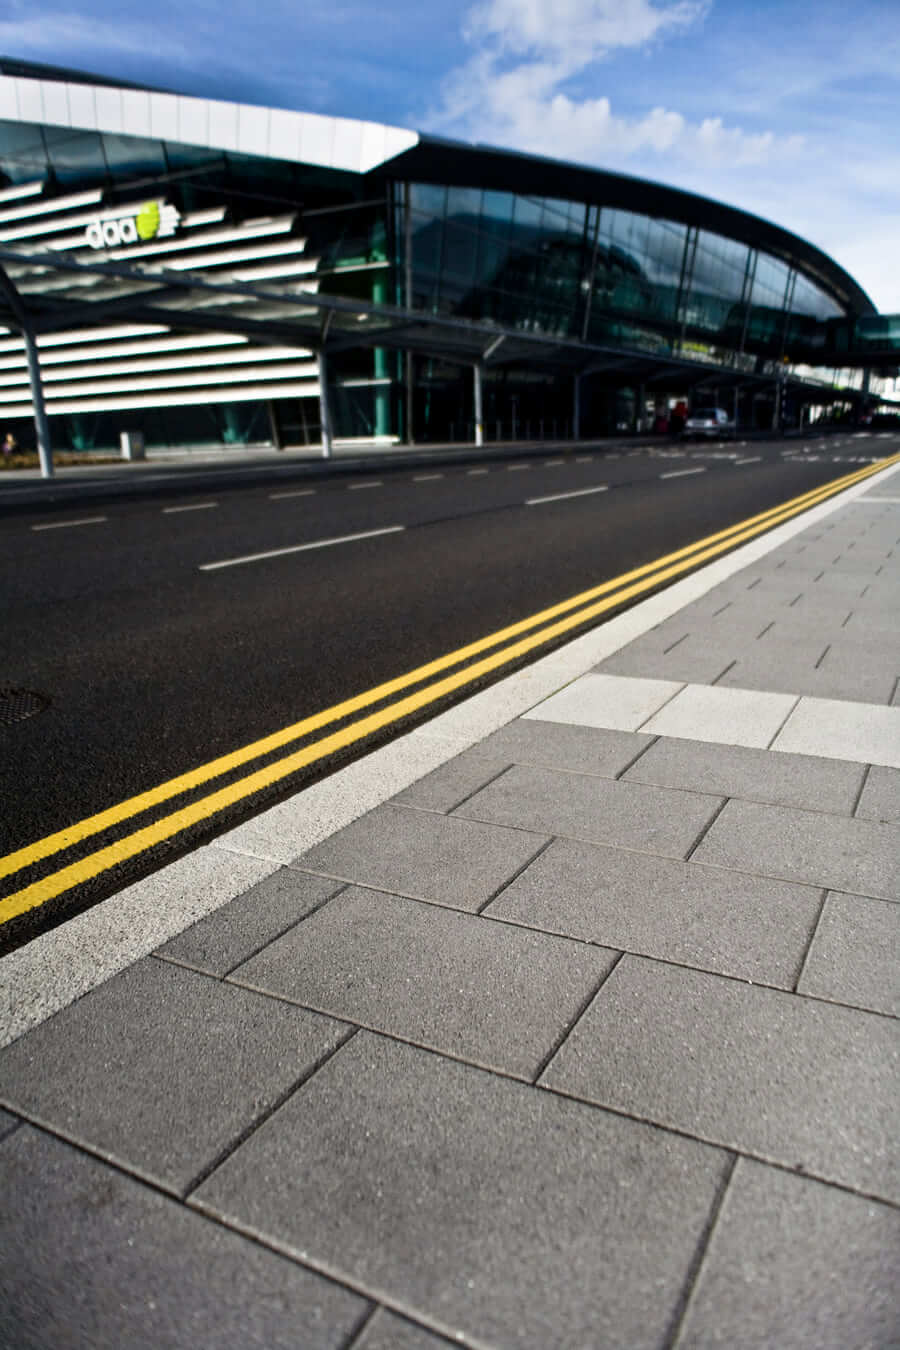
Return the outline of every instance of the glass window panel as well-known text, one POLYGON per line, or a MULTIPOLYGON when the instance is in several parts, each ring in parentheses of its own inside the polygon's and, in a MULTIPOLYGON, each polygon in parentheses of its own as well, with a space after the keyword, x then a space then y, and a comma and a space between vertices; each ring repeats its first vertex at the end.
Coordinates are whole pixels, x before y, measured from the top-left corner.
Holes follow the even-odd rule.
POLYGON ((427 184, 410 184, 410 201, 411 209, 415 212, 428 217, 442 217, 445 211, 447 192, 446 187, 427 184))
POLYGON ((29 124, 0 122, 0 171, 7 183, 15 184, 45 177, 47 173, 47 156, 40 128, 29 124))
POLYGON ((507 235, 513 219, 515 200, 513 194, 486 190, 483 194, 481 210, 482 216, 482 228, 486 231, 494 232, 507 235))
POLYGON ((118 175, 125 173, 132 173, 136 175, 163 175, 167 169, 161 141, 109 133, 103 133, 105 155, 111 171, 118 175))
POLYGON ((80 183, 92 184, 105 181, 109 176, 100 134, 93 132, 73 132, 65 129, 47 128, 45 133, 50 163, 58 181, 66 185, 80 183))
POLYGON ((516 231, 537 233, 540 229, 543 211, 543 205, 539 200, 520 196, 515 198, 514 221, 516 231))

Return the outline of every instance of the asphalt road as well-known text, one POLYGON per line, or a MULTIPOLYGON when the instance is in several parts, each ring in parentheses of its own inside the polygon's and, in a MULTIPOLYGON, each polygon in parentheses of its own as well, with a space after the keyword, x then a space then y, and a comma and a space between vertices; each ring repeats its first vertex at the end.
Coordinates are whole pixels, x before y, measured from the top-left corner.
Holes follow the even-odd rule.
MULTIPOLYGON (((560 452, 483 463, 386 470, 374 463, 355 475, 265 477, 222 491, 219 478, 162 485, 154 497, 82 499, 0 516, 2 644, 0 663, 0 857, 549 606, 900 449, 900 437, 849 436, 825 442, 771 442, 602 453, 560 452)), ((314 764, 140 856, 60 895, 0 929, 0 946, 15 944, 326 772, 375 743, 370 738, 331 760, 314 764)), ((0 897, 24 883, 19 875, 0 880, 0 897)), ((40 866, 23 873, 26 884, 43 874, 40 866)))

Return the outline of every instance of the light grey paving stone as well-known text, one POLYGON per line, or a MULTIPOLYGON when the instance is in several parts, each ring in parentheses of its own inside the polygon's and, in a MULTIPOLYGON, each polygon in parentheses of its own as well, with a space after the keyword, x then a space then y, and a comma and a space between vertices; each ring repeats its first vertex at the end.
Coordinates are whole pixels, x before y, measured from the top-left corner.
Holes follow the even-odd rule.
POLYGON ((681 963, 758 982, 793 988, 821 907, 820 890, 630 852, 559 840, 526 869, 487 909, 487 914, 619 949, 681 963))
POLYGON ((626 954, 541 1077, 541 1083, 703 1138, 889 1200, 900 1201, 900 1164, 895 1145, 900 1086, 897 1064, 900 1038, 895 1020, 626 954))
POLYGON ((676 1346, 681 1350, 703 1347, 798 1350, 846 1350, 850 1347, 896 1347, 900 1315, 896 1276, 897 1255, 900 1250, 900 1214, 890 1207, 750 1160, 738 1159, 676 1346))
POLYGON ((489 1067, 531 1079, 615 961, 616 953, 378 892, 350 888, 247 963, 231 976, 237 982, 489 1067))
POLYGON ((607 777, 616 777, 650 742, 652 738, 628 731, 569 725, 559 722, 551 722, 537 718, 537 710, 533 710, 533 717, 515 719, 481 742, 471 753, 490 758, 498 764, 532 764, 607 777))
POLYGON ((711 684, 736 659, 738 643, 735 639, 723 640, 701 637, 688 639, 668 653, 634 653, 626 648, 603 661, 594 669, 597 673, 627 676, 649 676, 678 683, 696 683, 711 684))
POLYGON ((517 718, 478 744, 421 779, 393 798, 394 802, 423 809, 450 812, 513 763, 542 765, 615 778, 651 743, 652 738, 635 733, 517 718))
POLYGON ((900 1017, 900 905, 889 901, 872 900, 859 896, 829 893, 798 987, 798 992, 900 1017))
POLYGON ((720 798, 530 767, 514 767, 459 808, 459 815, 551 834, 559 834, 683 858, 721 804, 720 798))
POLYGON ((443 1350, 458 1343, 437 1335, 384 1309, 379 1309, 359 1339, 354 1345, 352 1350, 443 1350))
POLYGON ((725 1172, 726 1157, 720 1151, 362 1031, 203 1184, 194 1202, 251 1228, 287 1251, 301 1252, 452 1336, 461 1332, 483 1345, 564 1350, 577 1346, 660 1346, 725 1172))
POLYGON ((499 827, 386 804, 373 810, 295 860, 295 866, 402 895, 429 900, 471 912, 481 907, 547 843, 547 837, 499 827))
POLYGON ((158 950, 159 955, 220 977, 262 948, 339 889, 340 883, 281 868, 236 899, 184 931, 158 950))
POLYGON ((340 1350, 366 1313, 367 1302, 326 1279, 206 1219, 96 1159, 27 1126, 0 1146, 0 1247, 8 1256, 0 1265, 0 1342, 11 1350, 208 1350, 231 1346, 260 1350, 340 1350))
POLYGON ((696 861, 886 899, 900 899, 900 841, 894 826, 736 800, 728 802, 692 857, 696 861))
POLYGON ((409 806, 419 809, 447 813, 488 782, 511 763, 511 759, 498 762, 477 753, 477 747, 462 753, 409 786, 391 799, 394 804, 409 806))
POLYGON ((638 781, 674 788, 687 788, 710 793, 851 816, 865 772, 863 765, 811 756, 780 754, 750 747, 726 746, 662 736, 623 776, 623 781, 638 781))
POLYGON ((345 1037, 349 1029, 325 1018, 149 957, 103 985, 0 1052, 0 1097, 12 1108, 179 1194, 345 1037))
POLYGON ((835 665, 826 670, 824 664, 818 668, 807 662, 794 662, 781 658, 773 659, 760 651, 738 659, 735 665, 718 680, 719 686, 764 690, 823 699, 851 701, 874 706, 887 703, 896 676, 881 670, 873 670, 859 665, 840 668, 835 665))
POLYGON ((18 1118, 0 1108, 0 1139, 13 1131, 20 1122, 18 1118))
POLYGON ((534 717, 544 721, 557 721, 575 725, 634 731, 679 691, 679 682, 604 674, 590 673, 575 680, 523 715, 525 719, 534 717))
POLYGON ((900 770, 875 765, 870 768, 855 814, 857 817, 887 822, 900 823, 900 770))
POLYGON ((699 685, 689 685, 643 725, 643 730, 654 734, 712 741, 722 744, 765 748, 771 742, 796 702, 796 697, 791 695, 699 685))

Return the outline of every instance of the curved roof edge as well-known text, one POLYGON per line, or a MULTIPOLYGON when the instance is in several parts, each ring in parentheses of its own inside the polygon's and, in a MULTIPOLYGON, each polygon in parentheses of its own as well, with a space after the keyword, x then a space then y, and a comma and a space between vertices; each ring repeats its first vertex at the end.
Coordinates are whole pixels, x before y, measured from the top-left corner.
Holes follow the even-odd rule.
POLYGON ((74 73, 71 80, 0 74, 0 119, 166 140, 218 150, 306 163, 364 175, 419 144, 418 133, 372 122, 183 95, 102 82, 91 83, 74 73))

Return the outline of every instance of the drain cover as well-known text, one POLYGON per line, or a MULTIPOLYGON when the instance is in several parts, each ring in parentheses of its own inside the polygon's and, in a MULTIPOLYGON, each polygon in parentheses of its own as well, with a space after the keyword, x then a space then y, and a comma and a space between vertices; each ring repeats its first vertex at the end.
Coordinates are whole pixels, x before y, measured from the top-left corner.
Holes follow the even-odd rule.
POLYGON ((33 691, 8 687, 0 687, 0 726, 5 726, 28 718, 44 710, 51 701, 47 696, 33 691))

